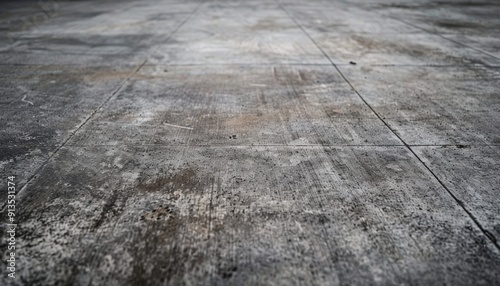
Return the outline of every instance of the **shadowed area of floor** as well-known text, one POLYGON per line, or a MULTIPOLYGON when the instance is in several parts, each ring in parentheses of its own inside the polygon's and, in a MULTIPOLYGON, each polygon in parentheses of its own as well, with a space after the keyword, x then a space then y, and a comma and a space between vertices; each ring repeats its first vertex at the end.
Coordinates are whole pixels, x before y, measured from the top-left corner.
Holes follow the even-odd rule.
POLYGON ((2 223, 0 285, 494 285, 500 283, 500 67, 500 3, 494 1, 309 0, 247 1, 212 0, 0 1, 0 159, 2 223), (7 177, 16 176, 16 279, 8 277, 8 231, 7 177))

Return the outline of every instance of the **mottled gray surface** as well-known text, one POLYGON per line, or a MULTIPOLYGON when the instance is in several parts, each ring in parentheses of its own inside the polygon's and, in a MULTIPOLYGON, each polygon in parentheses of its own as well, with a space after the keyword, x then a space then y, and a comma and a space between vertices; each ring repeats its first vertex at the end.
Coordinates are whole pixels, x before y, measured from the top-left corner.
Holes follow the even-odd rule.
POLYGON ((297 0, 263 1, 174 0, 78 1, 8 1, 0 4, 0 159, 2 223, 6 223, 6 176, 17 175, 17 218, 16 280, 6 277, 6 233, 2 224, 0 285, 496 285, 500 284, 500 17, 500 5, 497 1, 297 0))

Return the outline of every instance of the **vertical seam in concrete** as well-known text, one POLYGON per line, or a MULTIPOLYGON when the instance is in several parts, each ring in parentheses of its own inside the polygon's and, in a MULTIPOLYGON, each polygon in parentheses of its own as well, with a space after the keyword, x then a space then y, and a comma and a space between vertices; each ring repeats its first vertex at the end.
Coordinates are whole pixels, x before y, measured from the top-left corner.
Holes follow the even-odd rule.
POLYGON ((300 24, 286 9, 282 4, 275 0, 278 5, 288 16, 302 31, 314 44, 323 54, 330 62, 332 65, 345 81, 365 104, 378 118, 403 144, 417 159, 430 173, 437 181, 447 192, 453 199, 466 213, 469 217, 474 223, 481 231, 493 244, 500 251, 500 246, 493 234, 487 230, 482 226, 477 218, 469 211, 461 200, 457 198, 457 197, 430 168, 414 151, 390 126, 373 108, 362 96, 354 87, 333 61, 328 55, 300 24))
MULTIPOLYGON (((55 156, 73 137, 79 130, 91 120, 94 115, 116 95, 123 87, 148 61, 146 58, 131 74, 129 74, 123 82, 119 84, 117 88, 93 111, 91 113, 80 125, 78 125, 74 131, 70 133, 68 137, 64 140, 62 144, 57 147, 54 151, 33 173, 27 180, 25 184, 19 190, 16 195, 20 197, 25 191, 30 182, 35 178, 37 174, 45 168, 45 167, 55 156)), ((166 39, 165 42, 168 42, 173 35, 195 14, 201 5, 206 2, 202 2, 174 29, 166 39)), ((1 206, 2 212, 5 212, 6 202, 1 206)))

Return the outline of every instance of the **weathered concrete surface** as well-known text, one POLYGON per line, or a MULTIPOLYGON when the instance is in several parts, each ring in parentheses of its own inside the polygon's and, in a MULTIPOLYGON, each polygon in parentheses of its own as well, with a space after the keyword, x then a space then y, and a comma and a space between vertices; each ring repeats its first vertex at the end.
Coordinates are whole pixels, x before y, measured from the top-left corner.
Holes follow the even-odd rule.
POLYGON ((494 1, 362 1, 358 0, 336 1, 221 1, 130 0, 124 1, 13 1, 0 4, 0 158, 2 224, 0 285, 263 285, 500 285, 500 202, 499 193, 500 129, 500 5, 494 1), (17 190, 16 279, 6 277, 7 176, 16 175, 17 190))

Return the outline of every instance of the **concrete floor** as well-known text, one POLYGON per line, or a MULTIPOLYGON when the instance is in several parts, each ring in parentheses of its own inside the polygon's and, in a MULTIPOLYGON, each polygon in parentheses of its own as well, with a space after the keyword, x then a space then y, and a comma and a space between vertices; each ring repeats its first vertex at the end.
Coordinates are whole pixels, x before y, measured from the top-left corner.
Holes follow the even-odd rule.
MULTIPOLYGON (((263 1, 174 0, 80 1, 5 1, 0 6, 0 170, 3 191, 7 189, 7 176, 17 176, 16 219, 16 279, 7 277, 6 224, 2 227, 0 285, 500 285, 500 5, 499 1, 297 0, 263 1)), ((7 222, 7 192, 1 191, 2 223, 7 222)))

